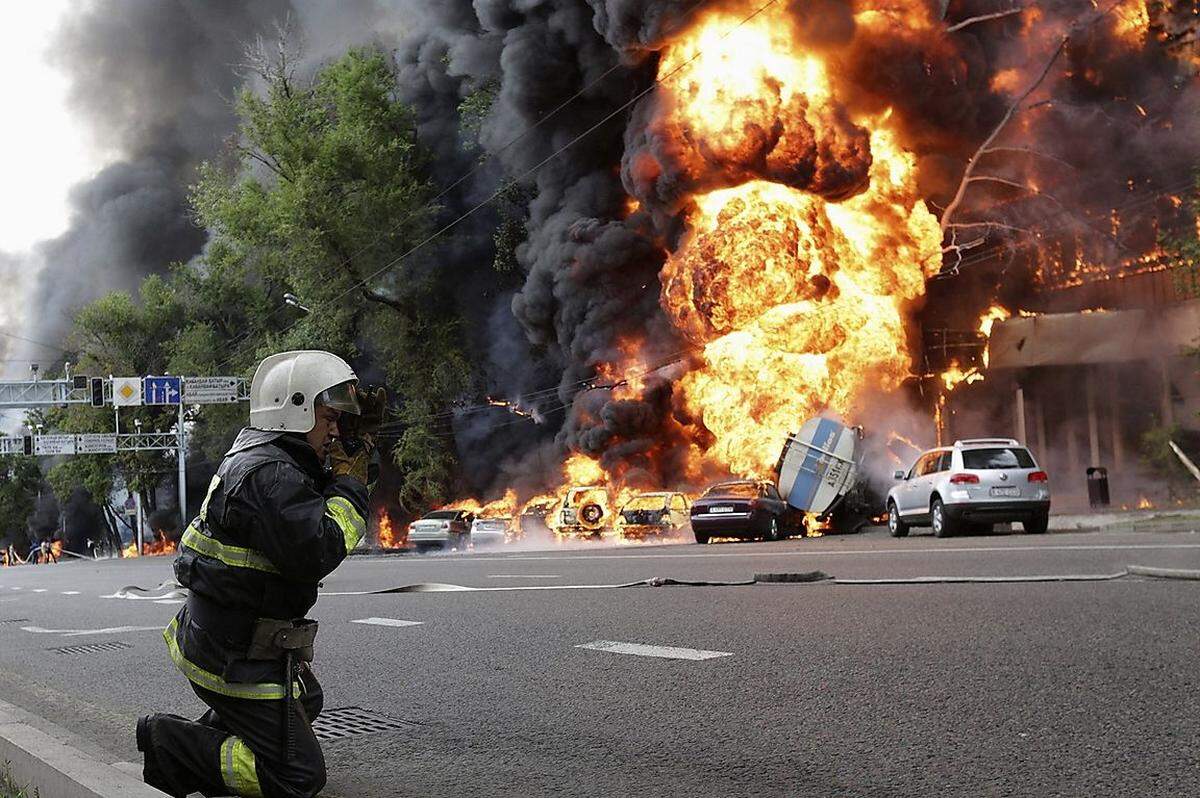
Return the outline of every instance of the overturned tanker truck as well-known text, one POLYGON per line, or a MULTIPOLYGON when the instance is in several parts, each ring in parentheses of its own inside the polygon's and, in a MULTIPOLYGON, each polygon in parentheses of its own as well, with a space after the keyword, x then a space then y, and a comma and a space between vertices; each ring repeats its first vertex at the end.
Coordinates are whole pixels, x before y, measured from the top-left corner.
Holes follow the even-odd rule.
POLYGON ((815 518, 817 527, 830 532, 855 532, 869 521, 862 512, 850 507, 845 499, 858 487, 863 448, 863 431, 861 427, 848 427, 831 418, 817 417, 807 421, 797 433, 788 435, 775 470, 779 492, 790 506, 815 518))

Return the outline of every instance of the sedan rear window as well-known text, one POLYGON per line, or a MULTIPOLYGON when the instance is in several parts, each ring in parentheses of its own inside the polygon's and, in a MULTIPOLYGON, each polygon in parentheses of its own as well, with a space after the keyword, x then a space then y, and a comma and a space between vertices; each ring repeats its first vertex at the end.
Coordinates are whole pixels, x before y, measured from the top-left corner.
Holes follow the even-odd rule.
POLYGON ((731 483, 717 485, 709 489, 704 495, 706 497, 714 497, 757 498, 759 494, 758 486, 753 483, 731 483))
POLYGON ((964 468, 975 470, 988 470, 1022 468, 1034 468, 1035 464, 1029 452, 1023 448, 989 448, 966 450, 962 452, 964 468))

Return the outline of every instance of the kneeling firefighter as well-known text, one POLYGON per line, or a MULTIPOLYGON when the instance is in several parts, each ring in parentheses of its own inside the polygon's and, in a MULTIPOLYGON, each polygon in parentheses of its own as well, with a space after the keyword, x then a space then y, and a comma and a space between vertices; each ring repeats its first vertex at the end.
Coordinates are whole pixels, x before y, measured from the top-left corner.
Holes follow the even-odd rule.
POLYGON ((192 793, 287 798, 316 796, 327 780, 323 755, 310 725, 322 708, 322 691, 309 665, 317 623, 304 617, 317 600, 318 581, 335 569, 364 536, 368 504, 367 467, 386 400, 382 388, 370 395, 359 390, 357 376, 343 359, 322 351, 296 351, 270 356, 259 365, 251 385, 250 421, 222 460, 197 518, 186 528, 174 567, 178 581, 190 591, 187 602, 164 632, 169 655, 209 710, 196 721, 165 714, 144 716, 137 724, 137 746, 144 754, 144 781, 176 797, 192 793))

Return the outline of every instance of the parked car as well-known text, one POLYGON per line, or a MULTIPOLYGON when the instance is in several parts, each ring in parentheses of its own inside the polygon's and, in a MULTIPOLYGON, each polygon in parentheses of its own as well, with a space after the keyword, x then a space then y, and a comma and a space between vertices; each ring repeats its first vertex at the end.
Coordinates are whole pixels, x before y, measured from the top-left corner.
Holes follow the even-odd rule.
POLYGON ((513 518, 508 516, 498 517, 475 518, 470 528, 470 542, 473 547, 480 547, 505 544, 513 535, 513 518))
POLYGON ((561 506, 555 515, 553 530, 558 536, 578 536, 599 538, 612 522, 609 509, 609 499, 606 489, 600 486, 579 486, 568 489, 561 506))
POLYGON ((693 504, 690 513, 691 526, 697 543, 705 544, 713 537, 733 537, 777 540, 804 530, 804 516, 787 505, 773 483, 762 480, 734 480, 713 485, 693 504))
POLYGON ((410 524, 407 541, 419 550, 431 548, 456 549, 462 550, 466 548, 474 515, 468 511, 447 509, 430 512, 422 518, 410 524))
POLYGON ((690 502, 685 494, 677 492, 654 492, 635 495, 622 507, 616 519, 616 531, 624 538, 641 538, 657 536, 676 536, 684 534, 689 529, 690 519, 690 502))
POLYGON ((930 526, 937 537, 950 536, 972 525, 1021 522, 1026 533, 1046 533, 1051 500, 1048 474, 1040 469, 1030 451, 1016 440, 1002 438, 957 440, 951 447, 941 447, 924 452, 907 472, 896 471, 894 477, 901 481, 891 489, 887 498, 888 523, 892 536, 903 538, 913 526, 930 526))

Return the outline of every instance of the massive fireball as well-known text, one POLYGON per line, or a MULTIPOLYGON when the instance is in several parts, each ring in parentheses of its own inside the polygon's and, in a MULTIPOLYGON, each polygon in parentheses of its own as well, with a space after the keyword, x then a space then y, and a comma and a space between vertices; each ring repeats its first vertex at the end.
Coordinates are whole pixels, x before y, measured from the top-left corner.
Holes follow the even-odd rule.
POLYGON ((767 474, 778 458, 784 434, 815 413, 828 409, 852 418, 865 388, 895 388, 912 371, 906 345, 906 306, 924 293, 924 279, 940 267, 940 229, 916 191, 914 157, 900 148, 885 116, 872 119, 849 119, 834 103, 824 65, 816 55, 794 52, 784 23, 765 13, 738 27, 741 18, 714 15, 670 47, 661 60, 662 89, 673 94, 664 128, 677 128, 707 161, 731 165, 725 174, 756 171, 764 176, 694 196, 687 217, 688 232, 662 271, 662 305, 676 325, 703 353, 703 367, 686 375, 680 383, 682 401, 716 437, 706 454, 737 474, 767 474), (694 58, 681 79, 665 78, 681 63, 694 58), (855 130, 870 130, 868 152, 855 140, 855 130), (865 184, 854 174, 868 165, 865 184), (841 199, 848 186, 859 193, 841 199))

